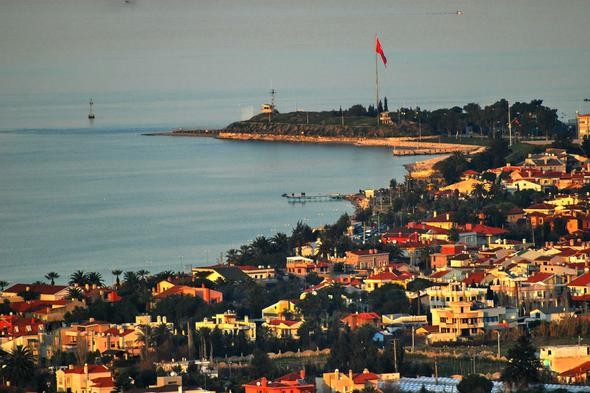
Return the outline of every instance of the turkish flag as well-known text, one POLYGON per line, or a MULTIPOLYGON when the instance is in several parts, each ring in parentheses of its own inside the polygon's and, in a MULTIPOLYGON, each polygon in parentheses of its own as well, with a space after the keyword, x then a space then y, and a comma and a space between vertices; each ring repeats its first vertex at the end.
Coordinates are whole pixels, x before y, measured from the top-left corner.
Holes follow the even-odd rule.
POLYGON ((384 65, 386 66, 387 62, 387 59, 385 55, 378 37, 376 37, 376 53, 380 55, 384 65))

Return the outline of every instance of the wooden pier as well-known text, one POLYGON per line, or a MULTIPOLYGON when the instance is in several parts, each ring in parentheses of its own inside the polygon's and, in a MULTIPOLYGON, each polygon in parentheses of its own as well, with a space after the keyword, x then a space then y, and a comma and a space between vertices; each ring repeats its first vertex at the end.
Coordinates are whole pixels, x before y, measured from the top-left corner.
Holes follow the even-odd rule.
POLYGON ((318 202, 321 202, 343 200, 346 199, 346 195, 337 193, 335 194, 322 194, 308 195, 302 192, 303 193, 297 194, 293 193, 289 194, 284 194, 281 196, 287 198, 288 202, 293 203, 318 202))

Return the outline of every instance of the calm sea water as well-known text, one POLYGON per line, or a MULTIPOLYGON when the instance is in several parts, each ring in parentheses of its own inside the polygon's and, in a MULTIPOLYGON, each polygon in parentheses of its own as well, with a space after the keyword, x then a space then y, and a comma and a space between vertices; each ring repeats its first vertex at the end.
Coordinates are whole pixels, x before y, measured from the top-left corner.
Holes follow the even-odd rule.
POLYGON ((280 195, 285 192, 332 193, 351 193, 359 189, 386 185, 392 177, 402 178, 405 172, 402 165, 418 158, 394 158, 387 149, 338 146, 224 141, 208 138, 143 137, 137 130, 81 130, 53 131, 0 132, 0 279, 11 281, 41 279, 46 272, 56 271, 64 277, 76 269, 101 272, 110 281, 112 268, 137 270, 143 267, 151 271, 186 269, 186 265, 199 265, 215 262, 220 253, 249 241, 258 235, 271 235, 279 231, 289 233, 296 222, 302 220, 313 226, 334 222, 342 213, 353 211, 348 202, 290 204, 280 195))

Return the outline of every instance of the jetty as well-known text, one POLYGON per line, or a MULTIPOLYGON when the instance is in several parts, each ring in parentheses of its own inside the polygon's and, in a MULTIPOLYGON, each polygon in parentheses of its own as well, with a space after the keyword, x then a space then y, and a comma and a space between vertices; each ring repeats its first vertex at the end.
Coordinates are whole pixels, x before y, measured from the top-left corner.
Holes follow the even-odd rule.
POLYGON ((282 194, 282 197, 287 198, 288 202, 293 203, 318 202, 333 201, 342 200, 346 199, 346 195, 338 193, 330 194, 320 194, 308 195, 304 192, 297 194, 293 193, 289 194, 282 194))

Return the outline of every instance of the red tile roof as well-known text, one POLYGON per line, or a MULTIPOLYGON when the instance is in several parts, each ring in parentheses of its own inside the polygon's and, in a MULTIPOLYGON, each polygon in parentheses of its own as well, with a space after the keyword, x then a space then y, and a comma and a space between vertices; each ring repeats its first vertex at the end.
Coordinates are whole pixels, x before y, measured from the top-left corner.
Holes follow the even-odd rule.
POLYGON ((383 272, 381 272, 377 274, 372 275, 367 278, 369 280, 389 281, 392 280, 400 280, 399 276, 391 272, 387 271, 383 272))
POLYGON ((532 276, 528 277, 528 279, 524 281, 527 283, 537 283, 542 282, 554 276, 554 274, 550 273, 537 272, 537 273, 532 276))
POLYGON ((105 388, 114 387, 115 385, 114 381, 113 381, 112 377, 99 377, 101 378, 96 378, 91 380, 92 383, 94 387, 105 388))
POLYGON ((571 281, 568 285, 569 287, 580 286, 589 286, 590 282, 590 273, 585 273, 571 281))
POLYGON ((380 375, 370 372, 365 372, 354 375, 353 376, 353 380, 355 384, 364 384, 368 381, 372 381, 380 379, 380 375))
POLYGON ((442 278, 443 277, 449 273, 450 273, 450 270, 443 270, 435 272, 430 275, 430 278, 434 278, 434 279, 438 278, 442 278))
POLYGON ((477 271, 472 273, 463 280, 463 281, 466 285, 470 285, 479 284, 484 280, 487 275, 488 274, 484 271, 477 271))
POLYGON ((69 287, 66 286, 58 285, 36 284, 14 284, 14 285, 4 290, 4 292, 9 293, 17 293, 26 292, 28 287, 28 292, 47 295, 53 295, 69 287))
POLYGON ((283 324, 289 326, 289 327, 295 325, 301 321, 286 320, 278 319, 274 319, 267 323, 270 325, 277 326, 281 324, 283 324))
POLYGON ((588 361, 584 363, 571 369, 565 371, 559 374, 560 377, 576 377, 582 375, 586 375, 590 369, 590 361, 588 361))

